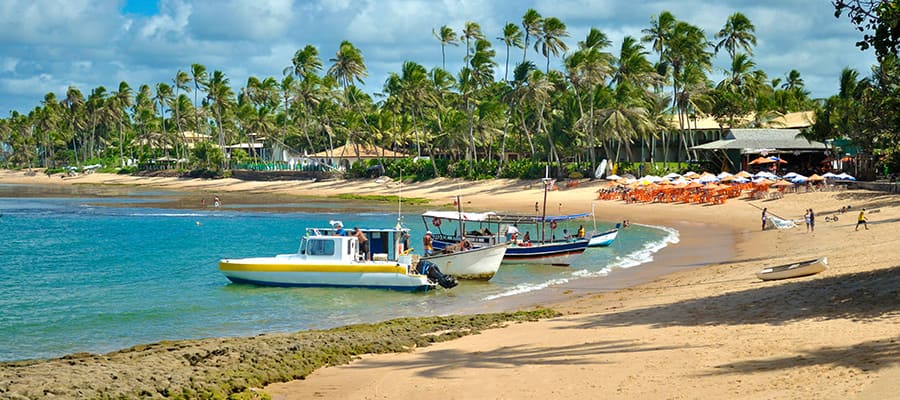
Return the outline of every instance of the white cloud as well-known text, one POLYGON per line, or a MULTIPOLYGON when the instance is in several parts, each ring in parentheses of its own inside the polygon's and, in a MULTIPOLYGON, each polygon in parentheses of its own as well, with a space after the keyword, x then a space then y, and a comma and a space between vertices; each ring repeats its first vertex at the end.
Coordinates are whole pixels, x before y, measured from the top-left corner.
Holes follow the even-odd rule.
POLYGON ((190 24, 192 33, 197 38, 203 40, 272 40, 288 33, 293 15, 293 2, 289 0, 256 0, 252 1, 234 0, 199 0, 194 3, 194 11, 190 17, 190 24))
MULTIPOLYGON (((431 31, 445 24, 459 32, 467 21, 476 21, 495 46, 498 78, 504 69, 505 47, 497 39, 505 22, 519 23, 528 7, 565 22, 571 35, 565 42, 573 49, 592 26, 603 30, 613 42, 609 50, 616 54, 624 36, 640 37, 652 17, 667 9, 678 18, 704 28, 710 40, 735 10, 744 13, 756 26, 759 43, 753 59, 771 77, 781 77, 791 69, 800 71, 808 90, 819 97, 836 93, 840 70, 848 65, 866 76, 875 57, 869 52, 861 52, 853 46, 860 36, 846 19, 834 19, 831 4, 796 0, 721 1, 677 0, 636 2, 632 0, 366 0, 158 0, 157 15, 121 15, 122 0, 0 0, 0 116, 13 108, 25 112, 37 105, 48 90, 63 92, 72 83, 86 93, 96 86, 116 87, 121 79, 134 86, 170 81, 178 69, 187 70, 193 62, 226 72, 237 91, 249 75, 279 77, 295 51, 309 44, 317 46, 326 69, 341 40, 351 40, 363 53, 369 72, 365 91, 379 92, 388 73, 398 71, 405 60, 415 61, 430 69, 441 64, 441 50, 431 31)), ((463 46, 446 48, 448 69, 455 74, 461 66, 463 46)), ((529 48, 529 56, 541 67, 545 61, 529 48)), ((728 62, 722 55, 715 60, 718 72, 728 62)), ((512 50, 511 63, 521 60, 521 49, 512 50)))

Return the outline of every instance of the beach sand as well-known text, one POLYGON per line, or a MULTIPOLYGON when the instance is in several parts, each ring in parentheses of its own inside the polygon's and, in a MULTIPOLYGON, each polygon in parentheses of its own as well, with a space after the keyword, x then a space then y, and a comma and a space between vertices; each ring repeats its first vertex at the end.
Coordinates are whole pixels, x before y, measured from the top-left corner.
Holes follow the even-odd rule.
MULTIPOLYGON (((387 399, 439 396, 446 398, 644 398, 690 399, 716 397, 746 399, 900 399, 900 262, 896 261, 900 252, 900 197, 876 192, 853 190, 789 194, 778 200, 731 199, 724 205, 656 204, 625 204, 615 201, 595 202, 599 218, 678 228, 680 240, 657 253, 652 263, 626 271, 613 271, 609 277, 580 280, 519 299, 522 308, 534 307, 533 298, 565 315, 544 321, 515 324, 400 354, 367 356, 350 364, 320 369, 303 380, 271 385, 262 389, 276 399, 334 398, 347 399, 387 399), (830 269, 815 276, 763 283, 753 275, 762 268, 822 256, 828 256, 830 269), (814 234, 804 228, 760 231, 760 207, 787 219, 802 219, 803 210, 813 207, 818 217, 814 234), (860 208, 869 209, 869 230, 854 231, 856 215, 860 208), (853 207, 836 222, 824 222, 846 204, 853 207)), ((433 199, 435 206, 450 207, 454 195, 461 194, 466 210, 532 211, 542 193, 538 182, 499 180, 475 183, 444 179, 399 186, 394 182, 358 181, 299 182, 245 182, 233 179, 205 180, 136 177, 101 174, 62 178, 43 175, 27 176, 21 171, 0 171, 0 183, 136 185, 216 195, 227 205, 231 196, 262 193, 288 196, 354 194, 396 194, 433 199)), ((547 194, 550 214, 589 212, 599 184, 586 183, 547 194)))

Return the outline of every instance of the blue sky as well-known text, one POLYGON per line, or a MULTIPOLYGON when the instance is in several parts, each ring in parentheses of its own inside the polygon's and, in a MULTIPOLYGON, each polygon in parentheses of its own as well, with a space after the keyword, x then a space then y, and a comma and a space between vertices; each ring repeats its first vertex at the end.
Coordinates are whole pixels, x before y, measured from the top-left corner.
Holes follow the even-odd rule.
MULTIPOLYGON (((370 93, 380 91, 389 72, 397 72, 404 61, 413 60, 430 69, 441 64, 440 46, 430 32, 444 24, 460 31, 467 20, 479 23, 488 38, 497 38, 506 22, 520 23, 523 12, 533 7, 545 17, 554 16, 566 23, 571 36, 566 41, 572 48, 593 26, 605 32, 613 42, 614 54, 625 35, 640 37, 652 17, 667 9, 680 19, 703 28, 711 39, 732 12, 741 11, 755 24, 758 43, 752 60, 771 77, 784 77, 791 68, 799 71, 813 97, 828 97, 837 91, 839 72, 847 66, 866 76, 875 60, 871 52, 860 52, 854 45, 860 36, 846 19, 835 19, 830 0, 800 0, 716 1, 682 0, 643 1, 611 0, 157 0, 5 0, 0 3, 0 115, 7 116, 12 109, 28 113, 51 91, 62 97, 69 85, 75 85, 86 95, 98 85, 113 91, 123 79, 135 88, 144 83, 170 82, 178 69, 189 70, 192 63, 204 64, 209 71, 223 70, 235 88, 244 85, 249 76, 280 78, 294 52, 308 44, 316 45, 326 66, 342 40, 350 40, 362 51, 369 72, 364 89, 370 93)), ((447 47, 447 67, 454 73, 460 69, 464 48, 447 47)), ((713 77, 719 77, 728 60, 717 56, 713 77)), ((505 47, 494 39, 498 63, 503 64, 505 47)))

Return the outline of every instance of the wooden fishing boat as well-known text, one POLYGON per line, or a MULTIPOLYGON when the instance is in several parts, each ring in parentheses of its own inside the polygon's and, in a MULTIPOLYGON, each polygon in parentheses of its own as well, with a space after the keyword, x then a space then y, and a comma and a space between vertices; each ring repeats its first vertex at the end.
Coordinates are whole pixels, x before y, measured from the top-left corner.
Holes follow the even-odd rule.
POLYGON ((420 258, 429 261, 438 266, 441 272, 452 276, 457 279, 478 280, 489 280, 496 274, 507 251, 507 245, 504 243, 497 244, 479 247, 474 247, 468 250, 445 253, 438 251, 435 255, 420 258))
POLYGON ((809 260, 762 269, 755 275, 762 280, 774 280, 791 278, 811 275, 819 273, 827 269, 827 257, 823 257, 817 259, 809 260))

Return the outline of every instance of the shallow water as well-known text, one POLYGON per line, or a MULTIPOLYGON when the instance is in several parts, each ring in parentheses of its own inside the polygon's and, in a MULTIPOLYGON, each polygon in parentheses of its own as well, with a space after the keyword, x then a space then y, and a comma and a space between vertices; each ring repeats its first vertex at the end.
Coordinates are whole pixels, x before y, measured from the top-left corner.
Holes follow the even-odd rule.
MULTIPOLYGON (((142 192, 127 188, 97 197, 97 193, 84 189, 85 196, 57 193, 55 197, 37 197, 40 191, 30 191, 18 186, 0 184, 0 361, 52 357, 78 352, 106 352, 142 343, 193 338, 253 335, 266 332, 284 332, 377 321, 404 316, 439 315, 475 309, 489 300, 495 302, 580 278, 602 276, 611 266, 630 267, 650 260, 653 252, 678 238, 675 232, 637 225, 622 231, 612 247, 589 250, 570 267, 504 265, 491 282, 464 281, 452 290, 411 293, 366 289, 301 288, 272 288, 233 284, 217 271, 218 259, 293 253, 305 228, 327 226, 329 220, 342 219, 346 226, 374 227, 393 226, 397 220, 396 206, 369 205, 361 209, 358 204, 322 200, 281 205, 296 211, 284 212, 265 211, 273 205, 226 205, 222 210, 145 207, 167 201, 172 192, 142 192)), ((425 233, 418 214, 403 214, 404 224, 411 228, 414 239, 425 233)))

